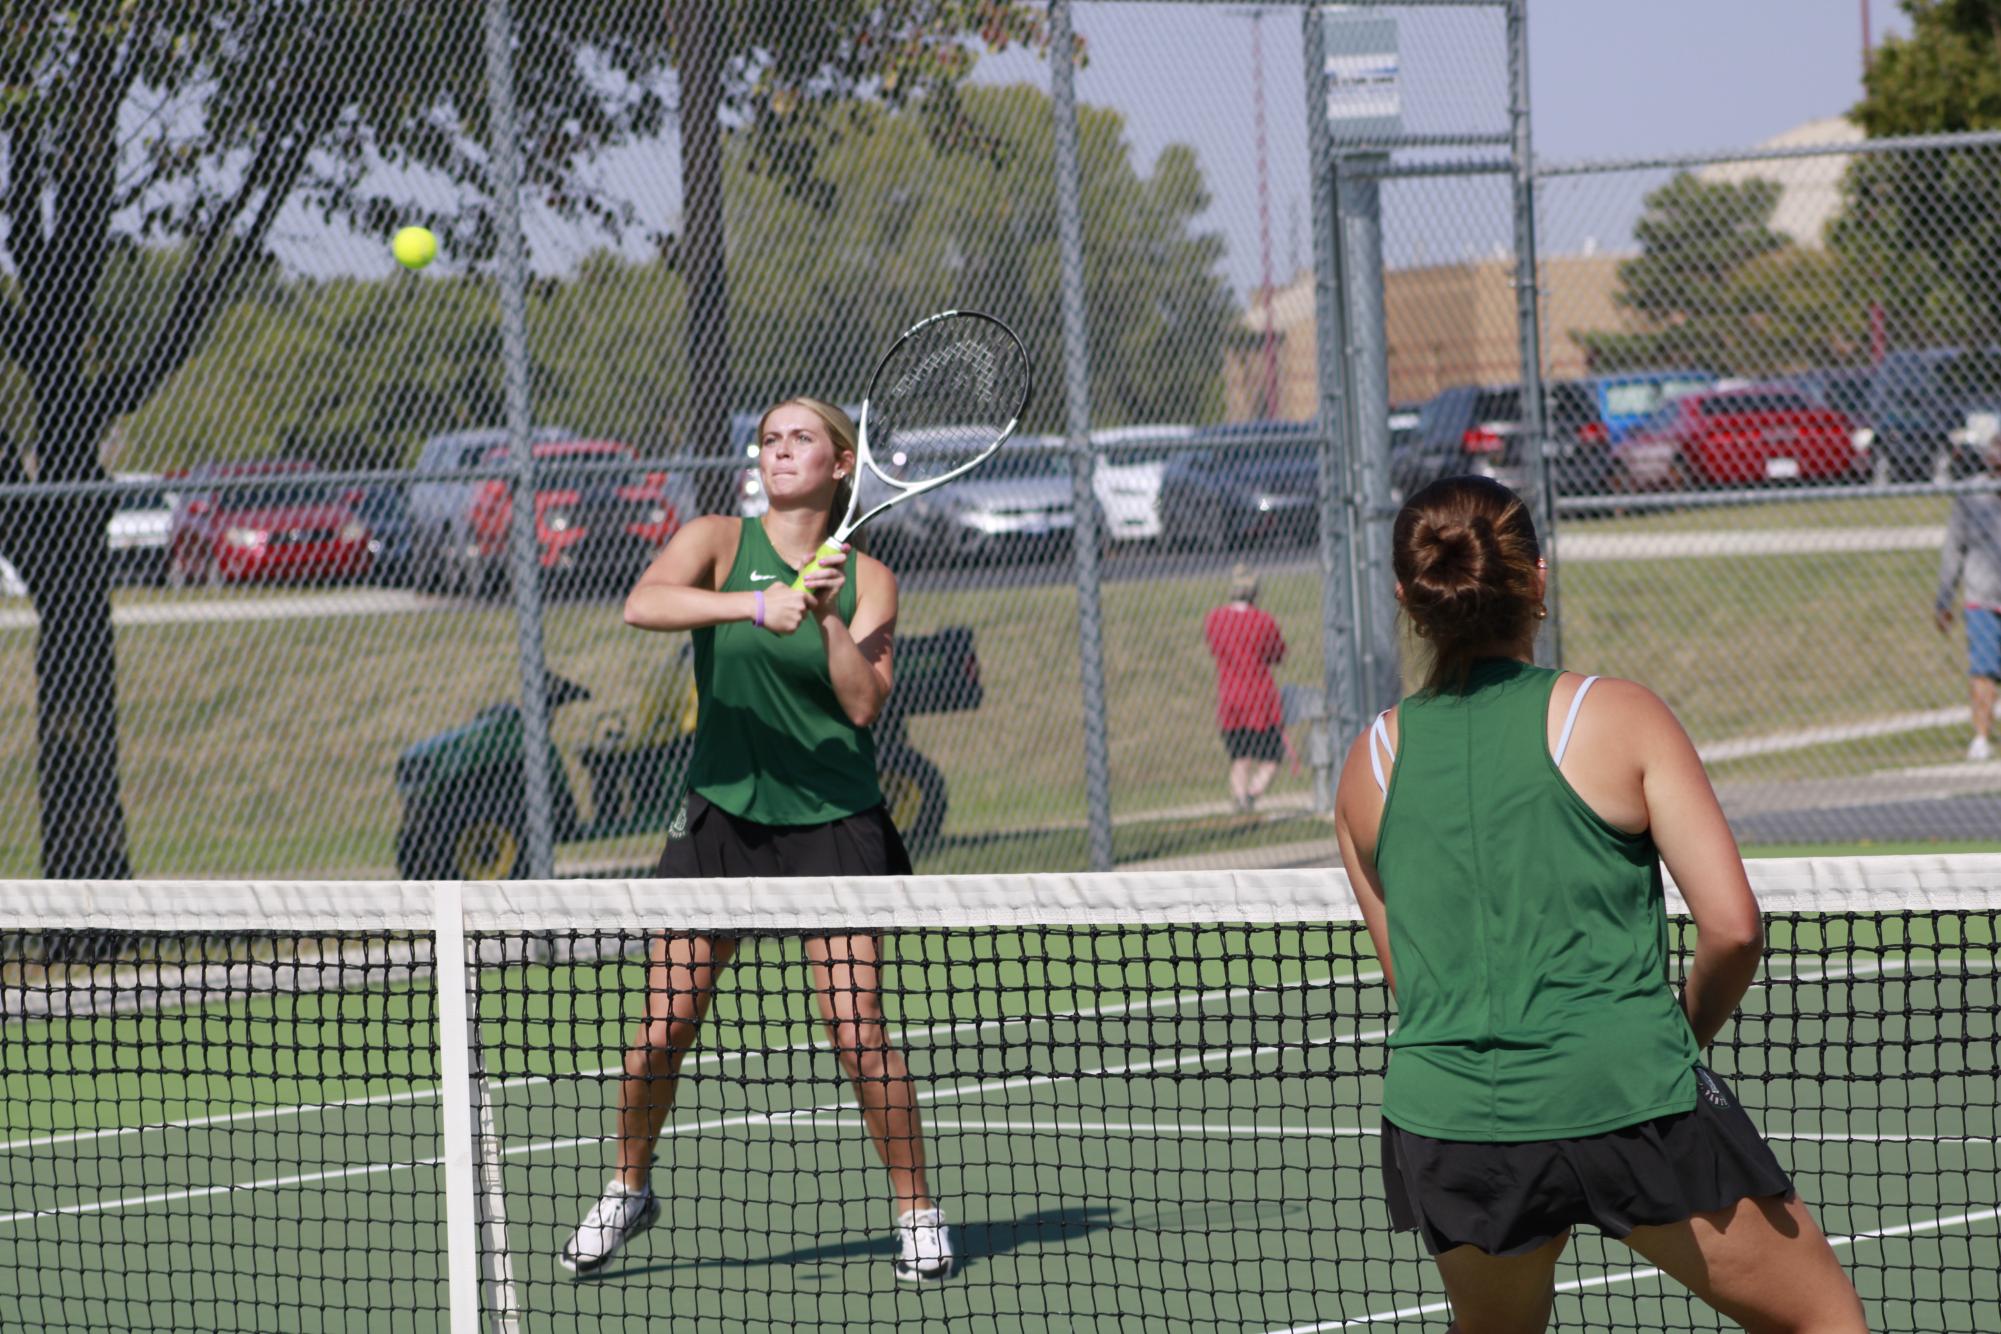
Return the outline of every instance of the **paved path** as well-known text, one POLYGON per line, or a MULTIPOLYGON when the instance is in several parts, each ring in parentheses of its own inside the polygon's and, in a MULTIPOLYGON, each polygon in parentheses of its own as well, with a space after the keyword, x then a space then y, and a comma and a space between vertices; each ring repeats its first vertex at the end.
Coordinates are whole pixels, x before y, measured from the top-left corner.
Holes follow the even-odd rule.
POLYGON ((1827 528, 1791 528, 1644 533, 1602 533, 1591 531, 1559 530, 1557 545, 1559 560, 1602 561, 1787 555, 1918 550, 1939 551, 1944 539, 1944 526, 1910 525, 1827 528))

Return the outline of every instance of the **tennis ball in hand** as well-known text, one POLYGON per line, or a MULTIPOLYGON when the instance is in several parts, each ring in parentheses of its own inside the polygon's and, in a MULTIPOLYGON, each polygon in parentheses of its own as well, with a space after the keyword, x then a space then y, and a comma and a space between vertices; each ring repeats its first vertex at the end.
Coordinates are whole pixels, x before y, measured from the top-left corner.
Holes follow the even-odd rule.
POLYGON ((407 226, 396 232, 392 244, 394 256, 403 266, 414 271, 424 268, 437 256, 438 244, 435 234, 425 227, 407 226))

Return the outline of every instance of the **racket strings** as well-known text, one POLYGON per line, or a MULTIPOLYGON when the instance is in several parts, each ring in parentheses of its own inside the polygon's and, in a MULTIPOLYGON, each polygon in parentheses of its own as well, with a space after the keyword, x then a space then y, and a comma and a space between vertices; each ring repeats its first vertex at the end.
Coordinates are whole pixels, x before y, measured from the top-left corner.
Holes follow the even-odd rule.
POLYGON ((938 323, 900 345, 886 362, 878 379, 887 390, 869 401, 867 431, 870 447, 869 469, 897 487, 912 487, 968 469, 992 452, 1023 407, 1028 392, 1029 370, 1018 342, 1005 329, 979 316, 960 316, 938 323))

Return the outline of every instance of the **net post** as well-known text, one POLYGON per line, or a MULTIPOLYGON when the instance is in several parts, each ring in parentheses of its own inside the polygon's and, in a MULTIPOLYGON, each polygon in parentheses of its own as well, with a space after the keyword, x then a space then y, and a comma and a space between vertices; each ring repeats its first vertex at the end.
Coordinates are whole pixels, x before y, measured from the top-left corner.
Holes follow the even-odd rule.
POLYGON ((500 1140, 484 1066, 484 1034, 474 989, 479 960, 468 969, 462 888, 457 882, 440 882, 435 889, 437 928, 436 976, 439 989, 440 1113, 443 1123, 452 1334, 484 1334, 483 1313, 491 1312, 491 1334, 519 1334, 519 1310, 506 1231, 500 1140), (448 1089, 464 1089, 465 1103, 456 1105, 448 1089))
POLYGON ((479 1249, 479 1197, 474 1165, 474 1108, 471 1104, 473 1035, 469 1012, 462 894, 458 882, 440 881, 434 887, 434 949, 440 1084, 440 1119, 443 1144, 449 1323, 450 1334, 482 1334, 479 1249))
MULTIPOLYGON (((482 1291, 494 1334, 520 1334, 520 1307, 516 1294, 507 1231, 500 1137, 484 1061, 485 1034, 477 1003, 478 958, 469 976, 473 989, 469 994, 470 1065, 467 1082, 475 1129, 482 1291)), ((547 937, 539 934, 530 939, 527 952, 529 962, 542 962, 552 954, 547 937)))

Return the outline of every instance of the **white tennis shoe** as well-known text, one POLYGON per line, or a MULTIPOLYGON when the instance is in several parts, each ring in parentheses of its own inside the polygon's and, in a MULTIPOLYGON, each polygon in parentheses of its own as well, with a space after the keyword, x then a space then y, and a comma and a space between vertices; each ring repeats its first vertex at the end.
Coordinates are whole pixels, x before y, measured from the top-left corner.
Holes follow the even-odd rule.
POLYGON ((898 1221, 899 1253, 894 1265, 895 1277, 907 1282, 935 1281, 949 1276, 954 1266, 955 1258, 947 1225, 940 1208, 933 1208, 903 1212, 898 1221))
POLYGON ((614 1178, 560 1253, 559 1260, 563 1267, 578 1275, 588 1274, 602 1267, 632 1238, 650 1227, 660 1215, 660 1202, 649 1186, 633 1191, 614 1178))
POLYGON ((1988 738, 1976 735, 1972 740, 1967 750, 1966 759, 1971 762, 1983 762, 1992 758, 1992 749, 1988 738))

